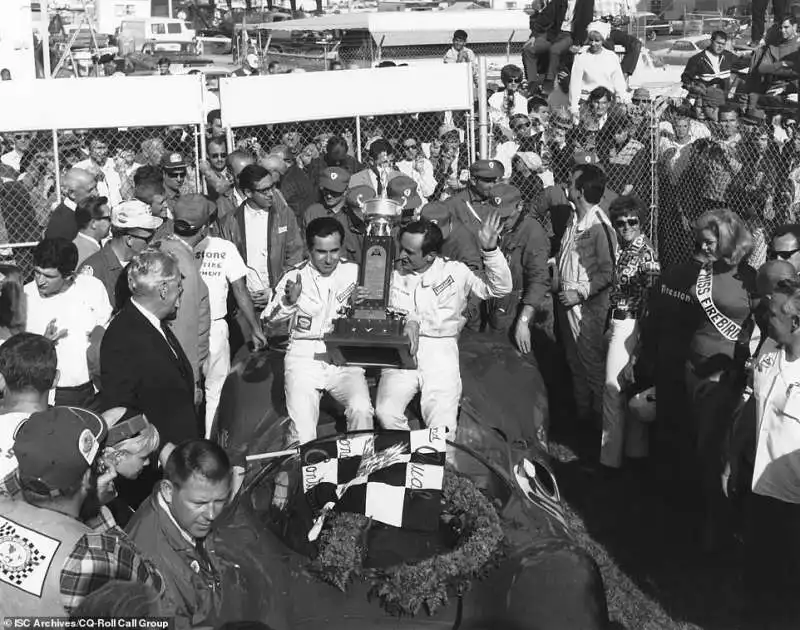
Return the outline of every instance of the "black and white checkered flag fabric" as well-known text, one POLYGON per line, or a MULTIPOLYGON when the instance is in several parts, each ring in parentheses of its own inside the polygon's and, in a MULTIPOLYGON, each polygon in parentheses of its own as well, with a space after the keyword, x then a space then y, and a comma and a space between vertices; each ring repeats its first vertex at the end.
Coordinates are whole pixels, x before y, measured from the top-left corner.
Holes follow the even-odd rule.
POLYGON ((334 510, 340 512, 361 513, 385 524, 410 529, 431 531, 437 528, 442 506, 442 487, 446 449, 445 431, 443 427, 414 431, 356 435, 302 449, 304 490, 311 505, 319 510, 329 503, 334 503, 334 510))

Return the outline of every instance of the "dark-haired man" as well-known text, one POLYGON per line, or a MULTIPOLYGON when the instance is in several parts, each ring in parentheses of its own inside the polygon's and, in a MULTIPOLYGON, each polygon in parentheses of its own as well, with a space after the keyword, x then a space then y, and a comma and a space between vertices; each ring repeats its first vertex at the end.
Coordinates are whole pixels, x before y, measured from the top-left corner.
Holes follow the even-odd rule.
POLYGON ((221 227, 221 236, 235 244, 248 268, 247 285, 254 303, 258 311, 262 310, 272 297, 272 291, 286 270, 301 262, 304 252, 303 241, 293 212, 283 200, 282 196, 274 194, 274 181, 269 172, 260 165, 250 164, 243 168, 238 180, 239 188, 245 195, 245 199, 234 212, 224 218, 221 227))
POLYGON ((442 233, 438 226, 427 221, 414 221, 400 229, 399 269, 393 272, 390 294, 390 307, 407 315, 406 332, 411 341, 411 351, 417 359, 417 369, 409 370, 386 368, 382 371, 376 402, 376 416, 385 429, 409 429, 404 410, 418 390, 420 391, 423 421, 430 427, 445 427, 454 435, 461 392, 461 382, 457 341, 465 322, 464 311, 471 293, 482 299, 507 295, 512 289, 511 274, 507 263, 497 245, 501 222, 497 213, 491 213, 483 222, 478 235, 486 275, 478 276, 463 263, 444 259, 440 256, 443 240, 442 233))
POLYGON ((78 204, 75 211, 75 218, 78 228, 78 234, 73 241, 78 251, 77 268, 89 257, 101 249, 100 243, 108 235, 111 224, 111 214, 107 197, 89 197, 78 204))
POLYGON ((166 587, 165 604, 175 618, 178 629, 203 625, 215 626, 222 605, 221 570, 214 558, 209 537, 214 521, 222 511, 230 496, 232 476, 231 465, 225 452, 213 442, 202 439, 192 439, 178 444, 168 458, 164 470, 164 478, 133 516, 126 529, 132 540, 157 567, 163 575, 166 587))
POLYGON ((785 224, 778 227, 773 235, 767 256, 769 260, 774 260, 779 259, 790 263, 800 275, 800 224, 785 224))
POLYGON ((693 94, 702 96, 708 87, 717 87, 727 93, 730 87, 732 69, 741 65, 735 53, 725 49, 728 39, 727 34, 723 31, 718 30, 712 32, 710 42, 707 48, 691 57, 687 62, 681 77, 683 87, 693 94))
POLYGON ((56 238, 42 240, 34 250, 34 280, 25 286, 27 305, 26 331, 47 336, 57 341, 56 348, 58 357, 59 383, 55 393, 55 404, 89 408, 93 403, 96 394, 90 378, 87 351, 99 338, 100 329, 104 329, 111 318, 111 307, 106 290, 99 280, 84 274, 75 275, 77 252, 75 245, 65 239, 56 238))
POLYGON ((0 404, 0 479, 17 469, 17 461, 13 450, 14 438, 23 422, 33 413, 47 409, 49 391, 55 384, 57 373, 57 358, 54 343, 40 335, 29 333, 20 333, 7 340, 0 348, 0 375, 2 379, 3 398, 0 404))
POLYGON ((594 415, 599 421, 602 411, 605 361, 603 341, 615 260, 616 239, 608 217, 599 205, 605 191, 606 177, 599 167, 589 164, 578 164, 573 169, 568 191, 568 197, 574 209, 562 238, 557 258, 557 272, 553 284, 553 290, 556 294, 556 308, 565 345, 567 359, 572 375, 574 394, 579 418, 587 421, 594 415))
POLYGON ((390 144, 382 138, 378 138, 371 143, 368 152, 368 162, 366 168, 352 175, 350 182, 351 187, 366 185, 377 191, 379 197, 383 194, 390 180, 402 174, 394 167, 394 151, 390 144))
POLYGON ((276 288, 275 295, 264 313, 263 318, 269 325, 288 321, 290 339, 285 361, 285 386, 287 410, 292 421, 290 440, 304 443, 316 438, 320 397, 325 390, 344 405, 349 429, 353 431, 372 428, 373 411, 363 368, 350 366, 336 366, 327 359, 324 335, 333 329, 333 320, 347 307, 356 288, 358 276, 358 265, 341 259, 341 250, 344 239, 344 228, 334 217, 321 217, 311 221, 306 229, 306 242, 311 258, 285 274, 276 288))

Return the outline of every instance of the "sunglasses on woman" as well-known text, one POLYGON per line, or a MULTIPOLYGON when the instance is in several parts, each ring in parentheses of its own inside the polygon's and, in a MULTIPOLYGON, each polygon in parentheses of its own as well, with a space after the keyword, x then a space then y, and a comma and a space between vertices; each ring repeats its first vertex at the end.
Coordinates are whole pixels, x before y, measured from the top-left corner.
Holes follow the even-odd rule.
POLYGON ((631 218, 627 219, 619 219, 614 222, 614 227, 618 228, 629 227, 635 227, 639 225, 639 219, 635 218, 631 218))

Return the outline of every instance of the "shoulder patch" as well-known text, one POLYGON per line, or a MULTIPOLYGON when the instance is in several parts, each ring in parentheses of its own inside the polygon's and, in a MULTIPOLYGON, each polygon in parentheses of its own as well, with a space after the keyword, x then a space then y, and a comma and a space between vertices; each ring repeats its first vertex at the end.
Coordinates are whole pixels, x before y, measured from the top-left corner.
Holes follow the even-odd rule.
POLYGON ((31 595, 41 597, 48 572, 53 559, 61 543, 57 540, 39 532, 0 516, 0 581, 31 595))

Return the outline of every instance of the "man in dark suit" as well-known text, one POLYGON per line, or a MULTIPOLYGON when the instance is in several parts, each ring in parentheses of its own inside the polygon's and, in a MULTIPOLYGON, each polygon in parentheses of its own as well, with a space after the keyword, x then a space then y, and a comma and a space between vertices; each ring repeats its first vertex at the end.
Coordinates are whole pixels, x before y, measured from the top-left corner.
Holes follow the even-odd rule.
POLYGON ((550 0, 541 11, 534 13, 530 18, 531 37, 523 47, 522 56, 526 77, 530 85, 529 92, 533 93, 536 89, 542 87, 542 79, 539 69, 547 68, 544 80, 547 84, 544 89, 550 88, 562 62, 562 56, 569 52, 571 45, 581 46, 587 38, 587 27, 594 17, 594 0, 550 0))
MULTIPOLYGON (((177 260, 170 254, 160 251, 146 250, 132 259, 127 269, 131 298, 109 325, 101 344, 101 397, 104 408, 123 407, 139 409, 160 432, 162 447, 189 439, 202 437, 203 431, 195 409, 195 389, 192 368, 177 339, 167 324, 176 315, 182 291, 182 282, 177 260)), ((153 474, 140 477, 135 494, 140 501, 149 493, 157 477, 153 474)))
POLYGON ((65 196, 62 202, 53 209, 44 234, 44 238, 64 238, 70 241, 74 240, 78 233, 78 227, 75 217, 75 210, 78 203, 87 198, 97 196, 97 183, 95 175, 83 169, 77 168, 72 168, 66 174, 63 181, 65 196))

